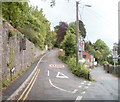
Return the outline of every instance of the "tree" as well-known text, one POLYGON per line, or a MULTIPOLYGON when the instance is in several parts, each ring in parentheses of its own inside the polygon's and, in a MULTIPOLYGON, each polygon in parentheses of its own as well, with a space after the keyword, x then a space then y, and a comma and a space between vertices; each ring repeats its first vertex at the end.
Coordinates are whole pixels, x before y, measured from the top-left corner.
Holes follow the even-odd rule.
POLYGON ((54 28, 56 33, 57 33, 57 45, 59 46, 62 41, 63 41, 65 34, 66 36, 67 27, 68 29, 68 24, 65 22, 59 22, 59 25, 58 25, 54 28))
POLYGON ((107 46, 105 42, 100 39, 99 39, 95 42, 94 47, 95 49, 99 51, 102 55, 101 61, 102 60, 103 61, 107 60, 107 57, 110 53, 109 47, 107 46))
POLYGON ((69 23, 67 31, 71 32, 72 34, 76 34, 76 27, 75 22, 70 22, 72 23, 69 23))
MULTIPOLYGON (((84 39, 86 36, 86 30, 84 26, 85 26, 81 20, 79 20, 79 36, 82 36, 84 39)), ((70 24, 69 22, 68 29, 67 30, 74 34, 76 34, 76 26, 75 22, 71 22, 70 24)))
POLYGON ((76 39, 75 35, 70 32, 67 32, 67 33, 62 43, 61 44, 62 47, 65 52, 65 55, 68 56, 74 56, 76 52, 76 40, 74 39, 76 39))
POLYGON ((86 42, 85 43, 85 47, 83 48, 93 54, 95 53, 94 46, 90 41, 86 42))
POLYGON ((79 26, 80 34, 84 39, 86 36, 86 31, 85 26, 81 20, 79 20, 79 26))
POLYGON ((51 37, 52 39, 54 35, 51 35, 54 33, 51 33, 50 28, 50 23, 45 17, 43 13, 43 11, 41 8, 39 11, 37 5, 36 7, 32 6, 29 6, 27 2, 3 2, 2 5, 3 3, 2 10, 3 11, 2 14, 4 19, 17 29, 21 31, 22 33, 26 35, 28 39, 32 42, 38 47, 41 49, 44 49, 44 47, 46 44, 50 46, 52 46, 52 44, 51 37))
POLYGON ((96 58, 99 63, 102 58, 102 53, 98 50, 96 50, 95 53, 95 58, 96 58))

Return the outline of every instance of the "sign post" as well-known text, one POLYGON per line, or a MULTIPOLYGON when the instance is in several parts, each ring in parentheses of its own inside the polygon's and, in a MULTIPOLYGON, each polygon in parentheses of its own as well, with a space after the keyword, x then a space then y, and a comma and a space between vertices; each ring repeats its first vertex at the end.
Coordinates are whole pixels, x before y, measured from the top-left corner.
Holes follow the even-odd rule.
POLYGON ((117 51, 113 51, 113 57, 114 67, 114 71, 115 73, 116 63, 118 60, 118 56, 117 51))

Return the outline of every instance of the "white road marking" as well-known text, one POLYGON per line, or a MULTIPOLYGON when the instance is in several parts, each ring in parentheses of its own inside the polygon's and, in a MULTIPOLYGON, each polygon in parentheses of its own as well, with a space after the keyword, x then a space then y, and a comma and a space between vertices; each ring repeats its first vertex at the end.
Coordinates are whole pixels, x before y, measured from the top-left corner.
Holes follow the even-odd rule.
POLYGON ((49 75, 49 69, 48 71, 48 77, 49 75))
POLYGON ((85 88, 86 89, 88 89, 87 85, 85 88))
POLYGON ((80 88, 83 86, 78 86, 80 88))
POLYGON ((79 102, 77 101, 82 99, 82 96, 77 96, 76 101, 74 102, 79 102))
POLYGON ((86 81, 83 82, 86 83, 86 81))
POLYGON ((85 91, 84 91, 80 94, 85 94, 85 91))
POLYGON ((41 61, 45 56, 49 54, 48 52, 47 54, 43 55, 38 62, 36 66, 32 72, 22 84, 23 85, 19 86, 18 90, 17 88, 15 92, 14 90, 14 93, 6 100, 11 100, 12 99, 19 93, 22 88, 24 88, 33 75, 37 69, 38 66, 41 61))
POLYGON ((83 84, 85 83, 80 83, 83 84))
POLYGON ((60 90, 63 91, 70 93, 76 93, 78 90, 75 89, 74 91, 68 91, 64 89, 58 87, 54 85, 50 79, 49 78, 49 82, 51 85, 52 86, 55 88, 60 90))
POLYGON ((76 89, 71 93, 75 93, 79 90, 76 89))
POLYGON ((88 86, 92 85, 88 83, 88 86))
POLYGON ((58 72, 56 77, 59 78, 67 78, 69 77, 60 72, 58 72))
POLYGON ((50 64, 49 67, 54 68, 64 68, 66 67, 62 64, 50 64))

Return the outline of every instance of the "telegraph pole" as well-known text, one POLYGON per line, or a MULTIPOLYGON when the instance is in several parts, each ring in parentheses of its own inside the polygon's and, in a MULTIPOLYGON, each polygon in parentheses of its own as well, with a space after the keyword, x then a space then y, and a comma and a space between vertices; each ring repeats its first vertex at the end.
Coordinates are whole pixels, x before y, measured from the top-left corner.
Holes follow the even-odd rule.
POLYGON ((120 0, 118 3, 118 58, 119 56, 118 60, 119 66, 120 64, 120 0))
POLYGON ((79 56, 78 52, 79 54, 78 47, 78 33, 79 25, 78 12, 78 6, 79 2, 77 0, 76 2, 76 66, 78 66, 78 54, 79 56))

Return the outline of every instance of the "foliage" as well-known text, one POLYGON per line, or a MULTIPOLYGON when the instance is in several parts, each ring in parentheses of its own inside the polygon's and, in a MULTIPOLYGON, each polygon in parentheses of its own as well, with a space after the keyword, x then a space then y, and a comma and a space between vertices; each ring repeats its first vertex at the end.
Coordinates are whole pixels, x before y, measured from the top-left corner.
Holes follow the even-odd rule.
POLYGON ((15 35, 15 31, 14 33, 10 28, 8 31, 8 38, 9 38, 15 35))
POLYGON ((79 20, 79 26, 80 34, 84 39, 86 36, 86 31, 85 26, 81 20, 79 20))
POLYGON ((101 61, 99 62, 106 61, 108 56, 110 53, 109 47, 107 46, 105 42, 100 39, 99 39, 95 42, 94 47, 96 51, 95 54, 95 59, 96 57, 99 61, 101 58, 101 61), (97 56, 97 54, 98 54, 98 55, 97 56))
POLYGON ((103 65, 108 65, 109 64, 106 60, 105 62, 104 60, 103 65))
POLYGON ((56 34, 57 39, 56 42, 57 40, 56 45, 57 43, 58 47, 63 40, 65 35, 66 35, 67 27, 68 29, 68 24, 65 22, 60 22, 58 23, 60 24, 55 27, 54 28, 57 35, 56 34))
POLYGON ((66 57, 67 56, 71 56, 75 55, 76 51, 76 44, 75 35, 69 32, 68 31, 62 43, 61 44, 62 48, 64 49, 66 57))
POLYGON ((44 49, 44 47, 46 44, 50 46, 53 46, 51 39, 51 38, 55 38, 53 34, 50 30, 50 24, 49 22, 45 17, 43 13, 43 10, 42 9, 38 10, 38 6, 34 7, 28 5, 28 2, 3 2, 2 5, 3 5, 2 8, 2 14, 3 18, 9 22, 13 26, 17 29, 19 30, 26 35, 29 40, 31 41, 37 46, 42 49, 44 49))
POLYGON ((75 22, 70 22, 72 23, 69 23, 67 31, 71 32, 72 34, 76 34, 76 27, 75 22))
POLYGON ((102 53, 98 50, 95 51, 95 56, 97 59, 101 59, 102 57, 102 53))
MULTIPOLYGON (((81 20, 79 20, 79 37, 81 35, 84 39, 86 36, 86 30, 84 26, 85 26, 81 20)), ((72 23, 69 23, 67 31, 69 31, 73 34, 76 34, 76 26, 75 22, 70 22, 72 23)))
POLYGON ((75 57, 59 56, 60 59, 67 64, 70 69, 72 73, 79 77, 85 78, 85 79, 92 81, 92 77, 90 74, 89 80, 88 77, 88 73, 91 71, 85 67, 85 63, 79 63, 77 67, 76 66, 76 61, 75 57), (82 67, 81 68, 81 66, 82 66, 82 67))
POLYGON ((7 64, 8 68, 10 68, 10 70, 13 66, 14 60, 14 51, 12 43, 10 47, 9 58, 9 62, 7 64))
POLYGON ((88 51, 93 54, 95 53, 94 45, 89 41, 87 42, 85 42, 84 49, 88 51))
POLYGON ((108 64, 109 63, 113 65, 114 64, 113 59, 113 58, 114 57, 111 56, 107 57, 108 64))

